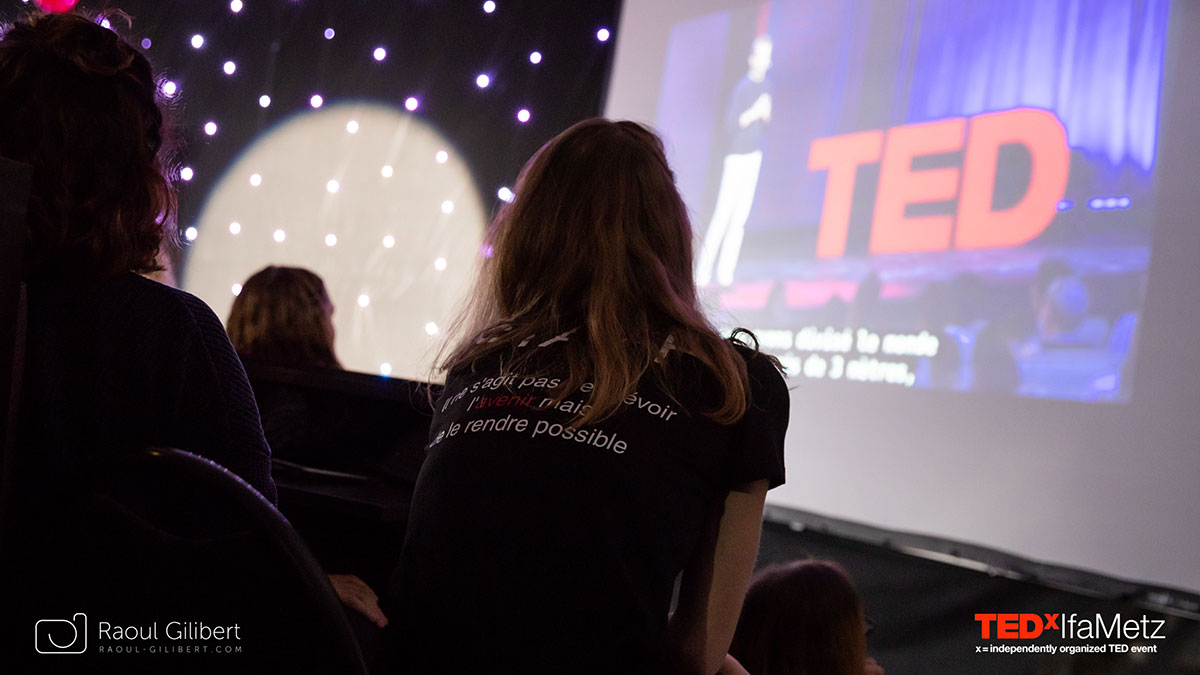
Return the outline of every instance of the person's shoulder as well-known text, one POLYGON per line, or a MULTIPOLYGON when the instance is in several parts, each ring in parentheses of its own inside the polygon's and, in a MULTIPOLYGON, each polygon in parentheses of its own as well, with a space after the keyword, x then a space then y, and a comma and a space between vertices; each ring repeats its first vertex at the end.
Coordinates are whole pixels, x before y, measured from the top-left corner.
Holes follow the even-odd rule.
POLYGON ((200 298, 184 290, 170 286, 140 275, 130 273, 113 279, 112 284, 138 306, 139 311, 151 311, 156 313, 161 323, 184 330, 199 328, 205 330, 221 326, 220 320, 212 309, 200 298))
POLYGON ((744 341, 730 337, 729 342, 745 362, 750 386, 751 403, 758 405, 777 405, 781 402, 785 404, 789 397, 787 385, 778 360, 774 357, 761 351, 756 345, 748 345, 744 341))

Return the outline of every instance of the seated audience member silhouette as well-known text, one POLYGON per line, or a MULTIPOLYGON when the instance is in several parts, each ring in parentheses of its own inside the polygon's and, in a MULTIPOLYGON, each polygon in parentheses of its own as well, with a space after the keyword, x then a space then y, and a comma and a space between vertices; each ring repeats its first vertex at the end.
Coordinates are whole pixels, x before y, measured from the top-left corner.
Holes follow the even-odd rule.
POLYGON ((692 229, 658 136, 636 123, 593 119, 578 123, 544 145, 521 171, 515 201, 501 209, 488 232, 494 255, 482 259, 480 279, 444 366, 447 376, 445 392, 435 406, 427 457, 416 485, 403 552, 388 595, 387 657, 375 672, 605 674, 716 672, 725 657, 757 551, 765 492, 783 481, 783 440, 788 418, 788 391, 775 361, 734 339, 722 338, 701 312, 692 271, 692 229), (673 584, 682 572, 677 610, 669 616, 673 584))
MULTIPOLYGON (((321 278, 309 270, 291 267, 268 266, 247 279, 232 306, 227 325, 229 336, 239 355, 247 362, 304 369, 342 369, 334 353, 333 305, 321 278)), ((334 425, 322 424, 323 419, 315 419, 300 391, 278 388, 259 400, 264 432, 274 453, 295 462, 320 466, 331 450, 340 449, 339 437, 346 431, 334 425)), ((330 580, 342 601, 379 626, 387 625, 375 594, 368 584, 355 575, 331 573, 330 580)), ((361 640, 368 636, 356 623, 355 628, 361 640)))
POLYGON ((170 177, 174 144, 148 59, 113 32, 78 14, 35 14, 4 28, 0 44, 0 155, 33 165, 33 188, 29 204, 24 273, 28 290, 28 337, 20 429, 30 465, 17 467, 33 476, 54 476, 57 483, 86 475, 87 461, 104 461, 105 453, 146 445, 171 446, 202 455, 238 474, 272 502, 277 496, 270 472, 270 452, 261 430, 257 408, 241 364, 215 314, 198 298, 138 275, 160 269, 160 243, 176 241, 175 194, 170 177))
POLYGON ((866 652, 867 625, 858 593, 844 569, 830 561, 811 559, 767 567, 757 572, 747 593, 730 652, 744 671, 727 664, 721 674, 745 672, 755 675, 883 675, 884 671, 866 652))
POLYGON ((1054 280, 1047 288, 1037 318, 1039 347, 1043 349, 1063 347, 1101 347, 1108 336, 1108 324, 1102 317, 1089 316, 1090 298, 1086 285, 1076 276, 1063 276, 1054 280))

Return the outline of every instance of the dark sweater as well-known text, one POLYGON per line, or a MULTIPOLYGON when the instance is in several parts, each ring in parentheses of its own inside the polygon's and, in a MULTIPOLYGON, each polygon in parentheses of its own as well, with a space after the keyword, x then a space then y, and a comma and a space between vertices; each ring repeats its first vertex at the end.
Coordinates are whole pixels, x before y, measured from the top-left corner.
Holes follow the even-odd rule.
POLYGON ((70 473, 100 453, 148 445, 174 447, 206 457, 234 472, 274 503, 278 499, 270 471, 270 451, 263 434, 255 401, 241 364, 218 318, 204 302, 189 294, 132 274, 108 280, 82 283, 29 282, 29 332, 21 413, 23 439, 32 446, 42 471, 70 473))

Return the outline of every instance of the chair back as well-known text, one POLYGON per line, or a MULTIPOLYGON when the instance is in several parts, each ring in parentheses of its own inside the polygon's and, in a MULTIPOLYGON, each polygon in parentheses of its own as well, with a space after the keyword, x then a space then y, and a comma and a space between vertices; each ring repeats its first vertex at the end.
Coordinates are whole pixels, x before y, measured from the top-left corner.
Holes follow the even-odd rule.
POLYGON ((353 674, 366 672, 345 613, 325 575, 292 527, 271 504, 240 478, 209 460, 180 450, 152 449, 129 452, 90 469, 83 484, 51 484, 16 517, 18 523, 2 571, 9 625, 0 630, 0 641, 12 642, 0 651, 0 672, 252 673, 287 672, 353 674))

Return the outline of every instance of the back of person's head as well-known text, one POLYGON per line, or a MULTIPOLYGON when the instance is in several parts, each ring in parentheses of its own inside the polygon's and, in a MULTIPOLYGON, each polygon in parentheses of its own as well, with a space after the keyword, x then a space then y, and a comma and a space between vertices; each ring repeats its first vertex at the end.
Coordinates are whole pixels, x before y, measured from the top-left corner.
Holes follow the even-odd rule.
POLYGON ((1041 260, 1035 273, 1034 281, 1031 291, 1031 300, 1036 310, 1040 310, 1048 290, 1052 283, 1062 277, 1074 276, 1075 272, 1071 264, 1063 259, 1054 257, 1041 260))
POLYGON ((0 156, 32 165, 34 174, 29 209, 26 259, 28 275, 97 278, 158 269, 158 254, 167 227, 172 225, 176 198, 163 166, 172 147, 157 96, 158 89, 148 60, 115 33, 79 14, 32 14, 26 19, 3 27, 0 39, 0 156))
POLYGON ((1053 333, 1067 333, 1076 330, 1087 315, 1090 304, 1089 296, 1086 285, 1076 276, 1063 276, 1054 280, 1046 290, 1042 312, 1040 318, 1044 330, 1053 333))
POLYGON ((236 350, 241 357, 271 364, 298 367, 314 367, 341 368, 334 351, 333 307, 322 279, 311 271, 300 268, 269 266, 251 276, 244 283, 232 306, 227 323, 227 331, 236 350))
POLYGON ((498 213, 489 230, 490 257, 484 259, 479 283, 459 326, 459 335, 442 367, 448 371, 470 366, 487 355, 503 353, 514 370, 536 350, 518 347, 524 340, 544 341, 572 329, 570 338, 540 356, 552 363, 544 369, 570 373, 556 393, 564 396, 592 377, 595 381, 588 411, 578 423, 602 419, 617 411, 646 371, 659 368, 669 340, 675 350, 695 356, 718 378, 724 395, 709 416, 721 422, 737 421, 745 411, 746 373, 744 362, 710 325, 699 307, 692 269, 692 229, 659 138, 645 127, 631 122, 593 119, 578 123, 549 141, 527 162, 518 181, 515 199, 498 213))
POLYGON ((861 601, 848 574, 836 563, 820 560, 805 560, 765 568, 756 574, 747 593, 730 652, 748 672, 758 675, 863 675, 866 662, 865 625, 861 601))

